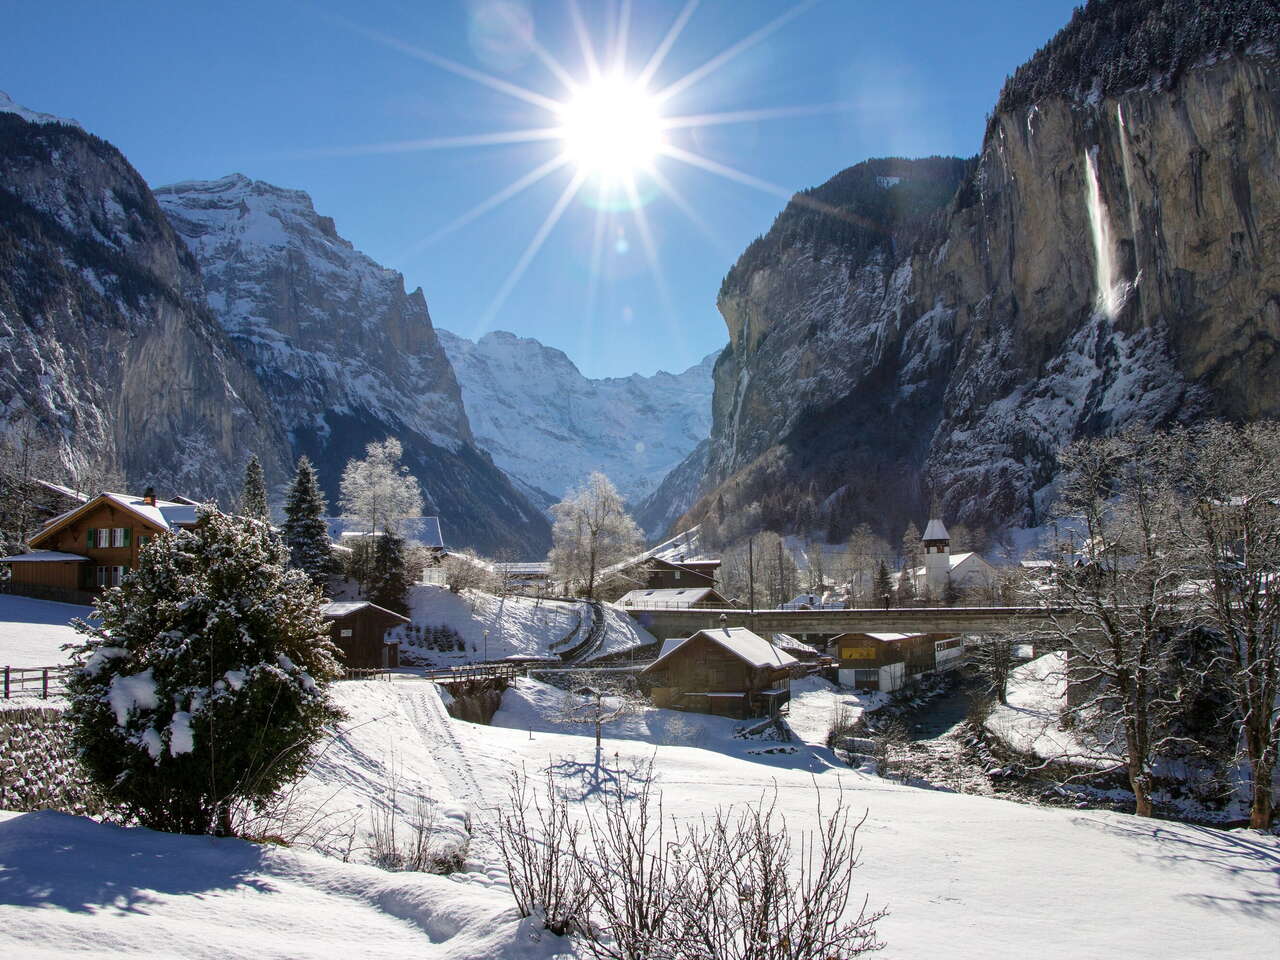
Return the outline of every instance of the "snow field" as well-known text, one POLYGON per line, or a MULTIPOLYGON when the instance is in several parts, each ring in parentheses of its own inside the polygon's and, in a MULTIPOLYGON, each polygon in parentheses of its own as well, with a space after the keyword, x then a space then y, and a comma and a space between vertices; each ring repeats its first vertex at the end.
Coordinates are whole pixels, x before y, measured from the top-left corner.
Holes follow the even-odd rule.
POLYGON ((66 644, 80 642, 80 637, 70 625, 73 618, 90 618, 91 607, 59 603, 0 593, 0 667, 6 665, 25 668, 51 666, 69 662, 69 654, 61 648, 66 644))
MULTIPOLYGON (((550 766, 570 796, 586 798, 608 786, 611 770, 653 760, 666 814, 682 820, 699 817, 725 805, 754 803, 774 794, 790 828, 799 833, 817 826, 817 790, 828 814, 838 795, 856 812, 869 814, 859 834, 863 863, 855 878, 855 896, 868 895, 871 909, 887 905, 891 913, 878 927, 888 946, 884 956, 933 960, 939 957, 1056 960, 1113 956, 1192 959, 1273 954, 1280 912, 1274 889, 1280 872, 1280 838, 1246 831, 1227 832, 1092 810, 1088 813, 904 786, 842 767, 825 748, 802 748, 798 754, 765 753, 761 743, 711 741, 711 750, 616 735, 607 728, 599 767, 591 734, 458 723, 459 736, 483 782, 498 785, 513 765, 522 765, 535 783, 550 766)), ((506 699, 533 700, 523 682, 506 699)))
POLYGON ((238 839, 170 835, 139 828, 123 829, 48 811, 29 814, 0 814, 0 954, 25 960, 105 956, 228 960, 232 958, 342 960, 489 960, 497 957, 546 960, 565 955, 563 942, 527 921, 518 921, 506 891, 459 886, 447 878, 418 873, 391 873, 293 848, 255 844, 238 839))

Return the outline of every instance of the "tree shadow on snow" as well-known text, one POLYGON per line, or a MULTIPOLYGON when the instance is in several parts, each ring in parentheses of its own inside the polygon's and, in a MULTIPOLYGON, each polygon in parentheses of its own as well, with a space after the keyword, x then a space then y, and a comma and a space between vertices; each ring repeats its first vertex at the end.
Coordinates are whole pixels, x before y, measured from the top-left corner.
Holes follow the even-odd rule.
POLYGON ((217 891, 247 888, 266 894, 275 889, 260 878, 263 850, 241 839, 165 834, 142 828, 123 828, 48 810, 23 814, 0 822, 0 903, 28 907, 52 907, 74 912, 118 911, 139 913, 163 896, 198 896, 217 891))
POLYGON ((1280 840, 1242 830, 1225 830, 1193 825, 1180 825, 1175 829, 1164 827, 1157 822, 1146 821, 1141 823, 1105 823, 1104 828, 1113 833, 1157 841, 1161 848, 1152 857, 1169 863, 1192 862, 1208 865, 1249 884, 1251 888, 1229 893, 1189 893, 1182 895, 1182 899, 1224 912, 1235 912, 1262 919, 1280 918, 1280 840))

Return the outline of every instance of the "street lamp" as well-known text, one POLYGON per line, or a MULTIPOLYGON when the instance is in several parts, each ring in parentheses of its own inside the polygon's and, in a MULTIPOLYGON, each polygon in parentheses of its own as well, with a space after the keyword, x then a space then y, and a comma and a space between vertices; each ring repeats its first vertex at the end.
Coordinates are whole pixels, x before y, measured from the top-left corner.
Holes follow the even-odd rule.
POLYGON ((485 630, 483 635, 484 637, 484 662, 488 662, 487 648, 487 644, 489 635, 489 631, 485 630))

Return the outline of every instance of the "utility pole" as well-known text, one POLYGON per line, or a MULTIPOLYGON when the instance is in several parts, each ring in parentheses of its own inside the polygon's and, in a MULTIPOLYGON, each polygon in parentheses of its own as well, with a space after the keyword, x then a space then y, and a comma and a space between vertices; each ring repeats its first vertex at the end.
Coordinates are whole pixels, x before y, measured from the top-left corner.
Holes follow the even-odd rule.
POLYGON ((753 536, 748 539, 748 553, 749 599, 749 607, 753 613, 755 609, 754 574, 753 543, 754 538, 753 536))

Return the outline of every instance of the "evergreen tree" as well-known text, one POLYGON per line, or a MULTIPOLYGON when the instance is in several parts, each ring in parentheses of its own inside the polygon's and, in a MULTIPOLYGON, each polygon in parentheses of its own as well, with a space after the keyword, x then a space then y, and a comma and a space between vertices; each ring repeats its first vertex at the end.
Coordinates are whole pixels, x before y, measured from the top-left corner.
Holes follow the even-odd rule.
POLYGON ((283 532, 293 566, 306 572, 314 583, 322 584, 331 566, 331 551, 327 527, 324 518, 327 511, 327 502, 319 486, 313 465, 305 455, 298 459, 295 475, 287 494, 283 532))
POLYGON ((922 546, 921 536, 914 522, 910 522, 903 536, 902 545, 903 566, 898 588, 899 596, 904 599, 914 599, 917 593, 914 575, 914 571, 921 564, 922 546))
POLYGON ((245 517, 266 522, 269 518, 267 503, 267 493, 264 473, 259 459, 255 453, 245 466, 244 481, 239 506, 239 513, 245 517))
POLYGON ((890 575, 884 560, 880 560, 874 581, 874 589, 877 601, 892 595, 892 583, 890 575))
POLYGON ((302 572, 288 569, 288 551, 282 540, 264 525, 202 507, 196 528, 158 536, 140 552, 137 569, 99 599, 96 610, 100 626, 78 621, 75 628, 85 636, 68 681, 73 741, 90 776, 107 797, 152 829, 191 833, 231 833, 235 813, 262 808, 281 788, 304 774, 313 747, 342 715, 327 697, 326 686, 340 672, 319 593, 302 572))
POLYGON ((403 614, 408 614, 407 594, 411 581, 408 569, 404 540, 395 534, 387 533, 373 539, 372 569, 367 592, 368 599, 379 606, 403 614))

